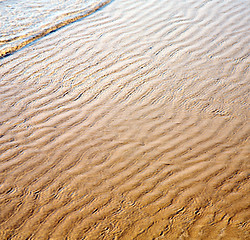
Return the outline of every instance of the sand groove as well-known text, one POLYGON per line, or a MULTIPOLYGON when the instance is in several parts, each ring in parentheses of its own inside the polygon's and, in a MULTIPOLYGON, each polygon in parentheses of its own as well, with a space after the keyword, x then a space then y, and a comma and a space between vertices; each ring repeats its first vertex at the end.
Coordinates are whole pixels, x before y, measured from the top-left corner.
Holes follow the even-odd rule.
POLYGON ((182 1, 122 1, 116 0, 100 11, 53 33, 1 60, 0 81, 0 234, 0 239, 231 239, 248 239, 249 233, 249 94, 249 25, 250 7, 248 1, 182 1))

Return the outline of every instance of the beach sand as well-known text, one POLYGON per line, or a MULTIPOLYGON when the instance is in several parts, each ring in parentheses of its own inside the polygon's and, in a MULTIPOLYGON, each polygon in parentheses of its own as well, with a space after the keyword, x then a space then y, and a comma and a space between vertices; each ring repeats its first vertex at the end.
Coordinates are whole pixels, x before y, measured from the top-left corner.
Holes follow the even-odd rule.
POLYGON ((249 114, 249 79, 250 7, 248 1, 233 0, 225 1, 207 1, 191 0, 163 1, 157 0, 147 1, 117 0, 85 18, 50 34, 0 60, 0 163, 0 239, 139 239, 249 239, 249 162, 250 156, 249 135, 250 131, 249 114))

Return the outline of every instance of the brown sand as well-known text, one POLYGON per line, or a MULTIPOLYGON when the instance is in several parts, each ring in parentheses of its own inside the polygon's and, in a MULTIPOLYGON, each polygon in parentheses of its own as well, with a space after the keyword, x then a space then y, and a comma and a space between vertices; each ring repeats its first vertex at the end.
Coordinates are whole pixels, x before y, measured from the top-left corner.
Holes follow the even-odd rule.
POLYGON ((0 76, 0 122, 0 239, 235 239, 249 239, 249 132, 249 74, 250 10, 249 1, 232 0, 224 1, 204 1, 116 0, 103 9, 84 19, 57 31, 1 60, 0 76))

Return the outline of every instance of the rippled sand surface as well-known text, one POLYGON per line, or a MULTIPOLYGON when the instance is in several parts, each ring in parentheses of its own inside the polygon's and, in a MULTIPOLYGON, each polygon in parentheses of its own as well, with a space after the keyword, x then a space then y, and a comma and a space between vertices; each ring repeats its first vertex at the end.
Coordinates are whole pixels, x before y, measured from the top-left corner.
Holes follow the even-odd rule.
POLYGON ((146 1, 118 0, 82 20, 67 26, 0 60, 0 227, 0 239, 196 239, 249 239, 250 198, 249 193, 250 126, 249 119, 249 80, 250 6, 249 1, 239 0, 146 1))

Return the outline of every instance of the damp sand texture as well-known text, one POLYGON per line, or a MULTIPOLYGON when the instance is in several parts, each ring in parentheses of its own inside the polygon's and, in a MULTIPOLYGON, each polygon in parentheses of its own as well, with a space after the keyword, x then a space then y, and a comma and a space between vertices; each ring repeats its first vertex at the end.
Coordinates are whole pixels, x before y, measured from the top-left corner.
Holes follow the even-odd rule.
POLYGON ((104 7, 81 19, 55 31, 0 59, 0 239, 26 240, 126 239, 192 239, 196 240, 219 239, 249 239, 250 196, 249 191, 250 127, 249 116, 250 4, 248 0, 174 0, 137 0, 114 0, 104 7))

